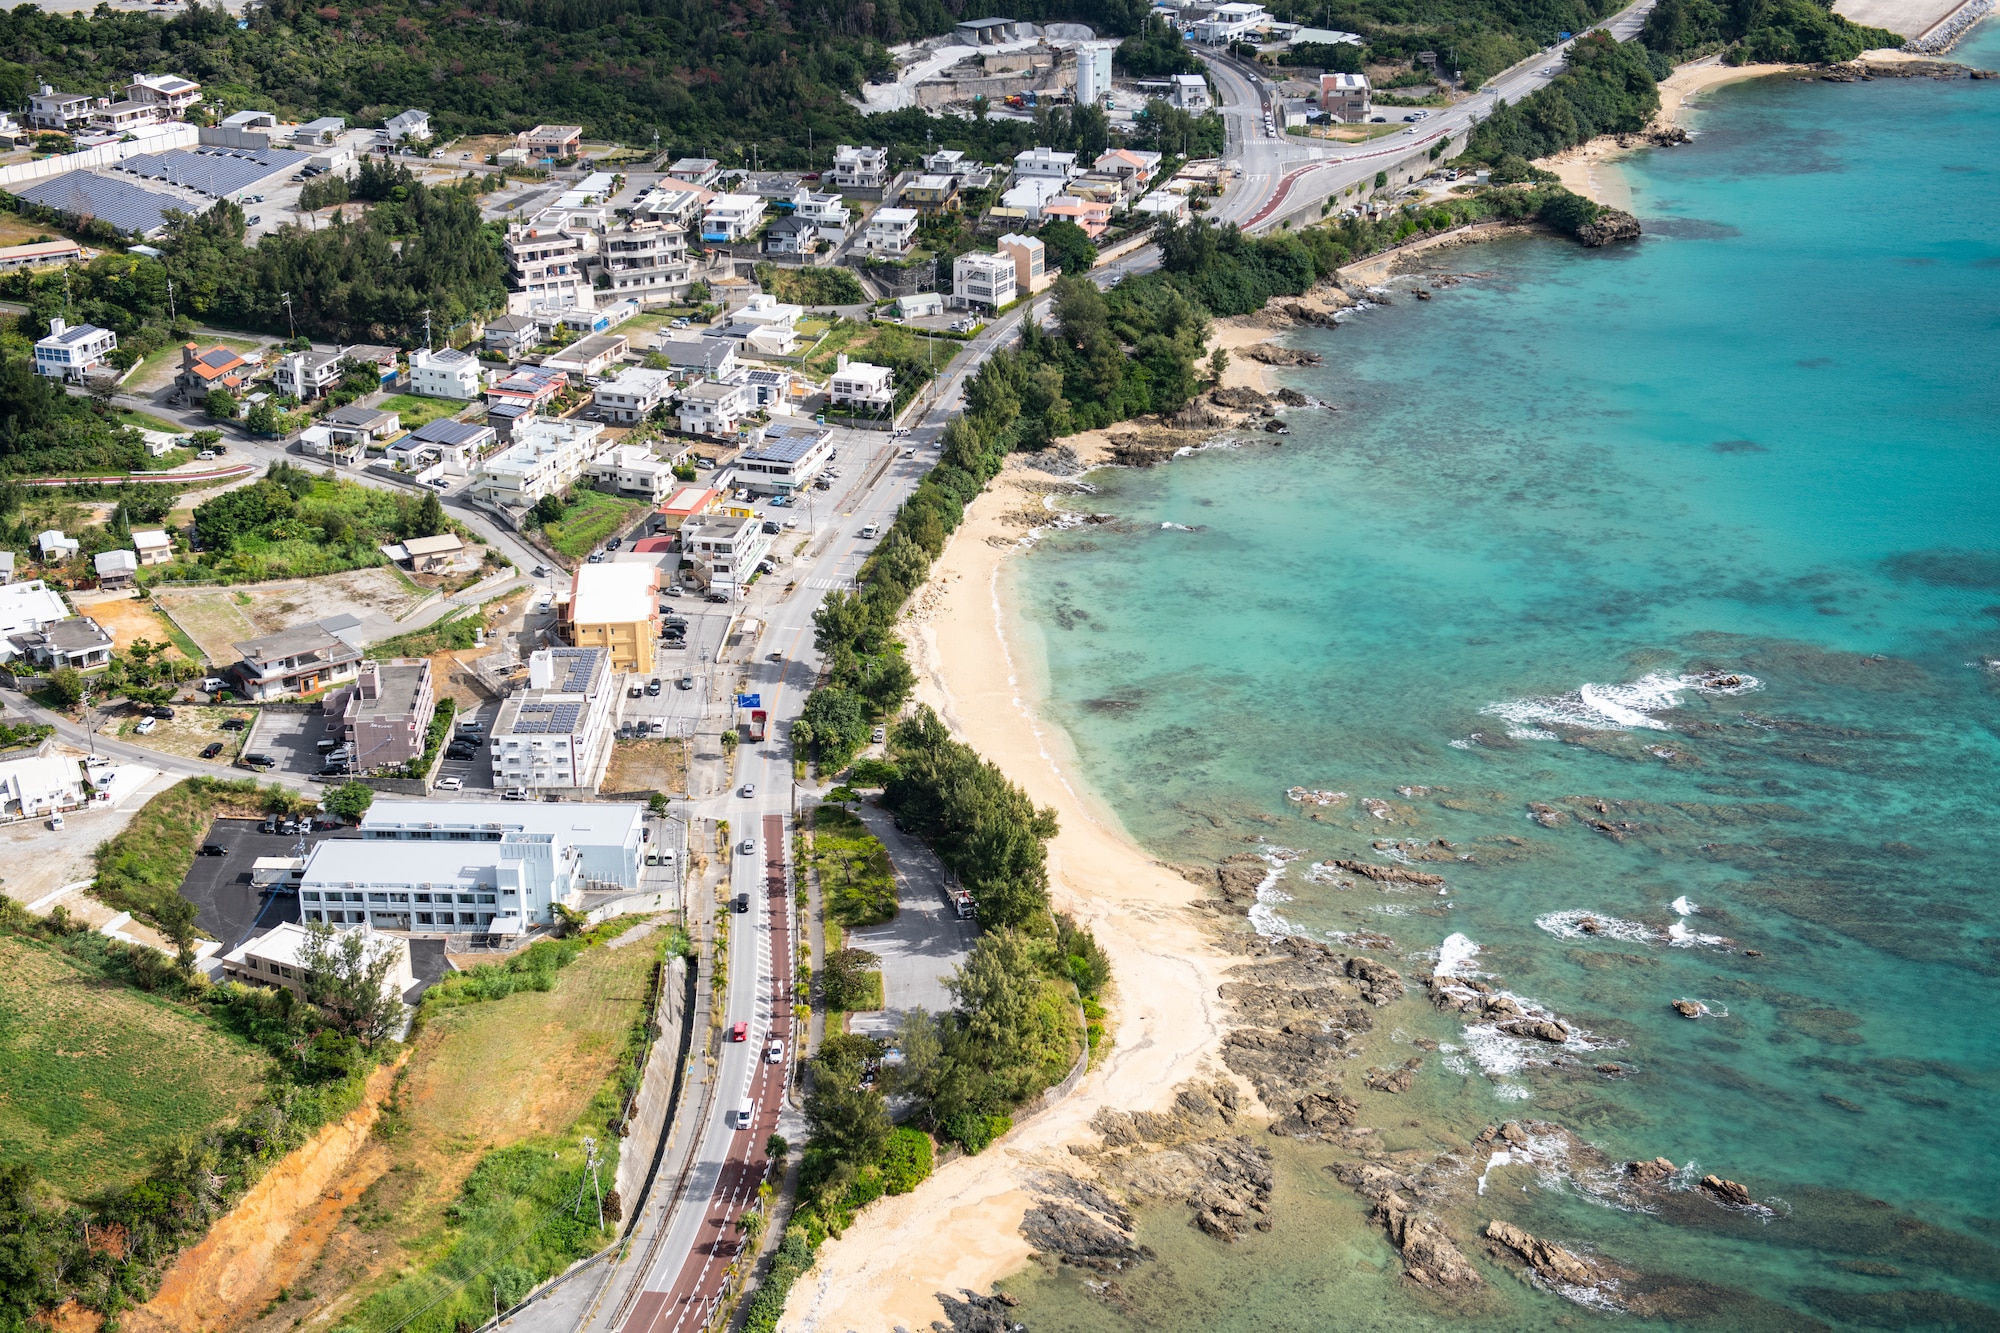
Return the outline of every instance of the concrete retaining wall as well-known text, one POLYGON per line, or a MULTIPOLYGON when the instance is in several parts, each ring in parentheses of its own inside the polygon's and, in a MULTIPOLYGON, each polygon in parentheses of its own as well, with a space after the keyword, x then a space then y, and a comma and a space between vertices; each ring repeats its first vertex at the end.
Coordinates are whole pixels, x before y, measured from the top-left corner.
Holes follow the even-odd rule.
POLYGON ((199 141, 199 131, 190 125, 184 130, 176 130, 141 141, 116 143, 78 152, 0 168, 0 189, 8 189, 73 170, 110 165, 132 156, 195 147, 199 141))

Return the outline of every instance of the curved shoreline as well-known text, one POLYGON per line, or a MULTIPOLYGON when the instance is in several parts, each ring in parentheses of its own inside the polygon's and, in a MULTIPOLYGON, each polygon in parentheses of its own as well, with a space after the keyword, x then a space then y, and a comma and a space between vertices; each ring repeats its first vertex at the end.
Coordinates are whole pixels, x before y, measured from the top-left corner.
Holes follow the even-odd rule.
MULTIPOLYGON (((1205 891, 1143 851, 1087 793, 1068 780, 1060 731, 1037 715, 1020 676, 999 582, 1004 560, 1022 548, 1024 499, 1040 500, 1018 456, 972 505, 938 561, 904 628, 920 699, 1040 804, 1056 808, 1062 831, 1048 845, 1054 904, 1090 925, 1113 960, 1112 1045, 1074 1091, 978 1156, 953 1159, 910 1195, 881 1199, 842 1238, 825 1243, 780 1326, 785 1330, 884 1333, 898 1325, 921 1329, 944 1315, 935 1295, 967 1288, 980 1293, 1027 1264, 1031 1249, 1019 1229, 1036 1177, 1071 1164, 1070 1147, 1095 1139, 1089 1124, 1101 1110, 1156 1110, 1168 1105, 1185 1080, 1213 1071, 1225 1024, 1217 987, 1230 958, 1217 949, 1198 905, 1205 891)), ((1102 462, 1104 443, 1101 436, 1067 439, 1090 467, 1102 462)))

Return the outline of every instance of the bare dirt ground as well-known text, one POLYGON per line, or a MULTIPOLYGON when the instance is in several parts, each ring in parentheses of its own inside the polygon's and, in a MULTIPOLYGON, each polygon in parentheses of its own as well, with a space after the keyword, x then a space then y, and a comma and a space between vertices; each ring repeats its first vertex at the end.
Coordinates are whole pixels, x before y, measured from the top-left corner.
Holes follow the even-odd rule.
POLYGON ((122 741, 186 758, 200 758, 202 750, 212 743, 220 742, 224 748, 211 762, 226 765, 234 761, 249 730, 230 731, 222 729, 221 723, 231 717, 250 718, 249 710, 176 703, 173 719, 155 719, 155 728, 147 735, 138 735, 133 730, 142 719, 135 712, 117 720, 115 733, 122 741))
POLYGON ((240 656, 232 646, 237 642, 270 634, 295 625, 340 614, 401 616, 421 597, 385 568, 377 567, 306 579, 220 588, 157 591, 156 599, 174 620, 215 662, 233 662, 240 656))
POLYGON ((615 741, 613 754, 601 789, 608 792, 630 792, 647 790, 670 792, 685 790, 686 754, 684 743, 678 740, 615 741))
MULTIPOLYGON (((144 639, 153 644, 171 644, 170 623, 147 601, 136 599, 126 592, 77 591, 70 594, 79 614, 93 618, 114 639, 114 651, 124 654, 135 640, 144 639)), ((171 655, 182 656, 176 648, 171 655)))

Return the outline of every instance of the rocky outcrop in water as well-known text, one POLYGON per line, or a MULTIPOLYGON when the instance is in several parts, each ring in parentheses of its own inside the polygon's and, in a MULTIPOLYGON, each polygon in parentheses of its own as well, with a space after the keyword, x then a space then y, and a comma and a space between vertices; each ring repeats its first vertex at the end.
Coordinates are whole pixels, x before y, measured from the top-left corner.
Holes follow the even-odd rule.
POLYGON ((1308 406, 1313 401, 1300 391, 1287 387, 1280 387, 1275 392, 1274 397, 1281 403, 1287 406, 1296 407, 1308 406))
POLYGON ((1341 1130, 1353 1125, 1359 1113, 1359 1105, 1350 1099, 1337 1093, 1314 1092, 1298 1100, 1270 1126, 1270 1132, 1306 1140, 1335 1138, 1341 1130))
MULTIPOLYGON (((1259 343, 1238 349, 1240 354, 1248 359, 1265 365, 1283 367, 1316 367, 1322 364, 1322 356, 1318 353, 1271 343, 1259 343)), ((1335 327, 1334 323, 1330 316, 1323 321, 1313 321, 1325 327, 1335 327)))
POLYGON ((1380 1162, 1340 1163, 1332 1169, 1336 1177, 1376 1203, 1372 1216, 1384 1226, 1391 1241, 1403 1255, 1406 1278, 1435 1291, 1458 1294, 1479 1290, 1485 1284, 1445 1229, 1443 1223, 1420 1205, 1421 1183, 1380 1162))
POLYGON ((1559 1021, 1524 1017, 1498 1023, 1498 1030, 1512 1035, 1535 1039, 1557 1044, 1566 1043, 1571 1037, 1570 1029, 1559 1021))
POLYGON ((1364 1077, 1364 1084, 1372 1090, 1392 1094, 1401 1094, 1409 1091, 1413 1084, 1415 1072, 1423 1066, 1422 1057, 1413 1057, 1402 1065, 1391 1069, 1376 1067, 1369 1068, 1364 1077))
POLYGON ((1671 1160, 1664 1157, 1657 1157, 1649 1161, 1632 1161, 1625 1165, 1625 1173, 1636 1183, 1643 1186, 1659 1184, 1674 1176, 1678 1169, 1671 1160))
POLYGON ((1356 955, 1347 959, 1345 973, 1359 982, 1362 997, 1377 1007, 1386 1006, 1404 995, 1404 984, 1400 973, 1387 965, 1365 955, 1356 955))
POLYGON ((1386 866, 1346 859, 1337 859, 1332 863, 1339 869, 1382 883, 1402 883, 1428 887, 1443 886, 1446 881, 1439 875, 1418 871, 1395 865, 1386 866))
POLYGON ((1129 1202, 1179 1200, 1193 1212, 1192 1224, 1215 1238, 1233 1242, 1245 1227, 1269 1230, 1269 1203, 1273 1180, 1270 1153, 1247 1134, 1228 1132, 1240 1126, 1239 1094, 1233 1084, 1219 1082, 1184 1086, 1170 1110, 1158 1113, 1099 1112, 1091 1124, 1103 1139, 1101 1148, 1071 1151, 1095 1162, 1101 1184, 1111 1193, 1129 1202))
POLYGON ((1592 220, 1576 228, 1575 235, 1579 242, 1587 247, 1599 247, 1618 241, 1637 239, 1641 233, 1640 223, 1636 217, 1621 210, 1604 208, 1592 220))
POLYGON ((1269 406, 1271 400, 1258 390, 1245 386, 1212 389, 1207 396, 1209 401, 1219 407, 1239 411, 1261 411, 1269 406))
POLYGON ((1506 1222, 1497 1219, 1489 1222, 1484 1234, 1518 1254, 1538 1273, 1551 1280, 1575 1286, 1589 1286, 1594 1284, 1598 1275, 1592 1267, 1564 1248, 1527 1232, 1506 1222))
POLYGON ((945 1320, 931 1322, 931 1333, 1015 1333, 1023 1326, 1011 1318, 1010 1310, 1019 1304, 1016 1299, 1003 1293, 984 1297, 967 1289, 962 1289, 957 1297, 938 1292, 937 1298, 946 1316, 945 1320))
POLYGON ((1741 1207, 1749 1207, 1755 1203, 1746 1187, 1736 1182, 1710 1174, 1702 1177, 1698 1185, 1702 1190, 1722 1202, 1741 1207))

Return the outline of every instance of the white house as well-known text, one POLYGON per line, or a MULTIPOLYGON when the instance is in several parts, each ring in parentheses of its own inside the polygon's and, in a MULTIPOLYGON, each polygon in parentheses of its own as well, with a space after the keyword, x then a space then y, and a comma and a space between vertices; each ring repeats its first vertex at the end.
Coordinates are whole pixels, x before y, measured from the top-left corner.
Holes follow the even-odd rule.
POLYGON ((1009 254, 969 252, 954 260, 953 275, 954 303, 963 306, 995 311, 1013 301, 1017 295, 1016 258, 1009 254))
POLYGON ((619 445, 607 450, 587 466, 586 473, 598 489, 620 494, 640 496, 652 504, 662 500, 673 488, 675 482, 670 461, 657 457, 649 446, 638 445, 619 445))
POLYGON ((385 121, 383 134, 393 144, 408 139, 427 140, 432 137, 428 113, 418 109, 408 109, 385 121))
POLYGON ((289 354, 279 359, 274 370, 274 383, 280 392, 308 402, 316 399, 341 378, 343 355, 339 348, 329 350, 316 349, 289 354))
POLYGON ((1162 190, 1145 196, 1134 205, 1134 211, 1145 216, 1167 220, 1180 220, 1188 216, 1188 202, 1186 196, 1162 190))
POLYGON ((670 371, 632 367, 624 370, 618 376, 599 385, 594 392, 593 402, 606 421, 629 425, 644 421, 656 407, 668 399, 673 378, 670 371))
POLYGON ((899 257, 907 254, 914 242, 919 216, 915 209, 901 208, 883 208, 875 211, 869 218, 863 239, 865 248, 869 253, 891 255, 899 257))
POLYGON ((1197 21, 1191 28, 1190 35, 1198 42, 1218 44, 1237 40, 1268 25, 1272 20, 1261 4, 1233 0, 1215 8, 1207 17, 1197 21))
POLYGON ((1013 163, 1018 177, 1052 177, 1065 181, 1076 174, 1078 153, 1058 151, 1041 145, 1019 154, 1013 163))
POLYGON ((804 306, 780 301, 776 296, 760 292, 749 297, 745 304, 731 313, 731 321, 771 327, 792 327, 805 315, 804 306))
POLYGON ((35 343, 34 357, 36 374, 70 380, 80 379, 117 347, 117 334, 88 323, 71 327, 61 317, 50 320, 50 333, 35 343))
POLYGON ((151 566, 169 562, 173 558, 172 540, 164 530, 134 530, 131 535, 138 561, 141 566, 151 566))
POLYGON ((76 809, 85 804, 79 762, 73 758, 51 754, 44 756, 32 756, 0 762, 0 819, 19 819, 45 817, 56 812, 76 809))
POLYGON ((1029 176, 1019 180, 1001 195, 998 211, 1005 215, 1016 215, 1029 222, 1040 221, 1043 206, 1064 194, 1065 180, 1055 176, 1029 176))
POLYGON ((409 389, 417 395, 468 401, 478 397, 481 390, 482 372, 478 358, 457 349, 446 348, 433 352, 420 349, 412 352, 409 359, 409 389))
POLYGON ((864 362, 852 362, 843 353, 837 357, 836 369, 829 382, 829 404, 836 407, 845 406, 880 412, 892 408, 894 398, 893 369, 864 362))
POLYGON ((702 380, 688 385, 683 391, 678 408, 679 428, 683 433, 715 436, 735 434, 738 423, 751 411, 752 390, 747 385, 708 380, 702 380))
POLYGON ((547 495, 560 493, 573 484, 602 449, 604 427, 599 423, 535 417, 521 420, 513 429, 510 446, 483 462, 473 491, 487 502, 517 508, 528 508, 547 495))
POLYGON ((878 190, 884 187, 889 175, 887 149, 876 147, 838 145, 829 177, 833 185, 841 189, 857 189, 878 190))
POLYGON ((1178 74, 1171 77, 1171 101, 1174 106, 1190 112, 1199 112, 1207 110, 1214 104, 1204 76, 1197 74, 1178 74))
POLYGON ((837 237, 845 232, 851 214, 838 193, 815 193, 802 189, 793 201, 795 218, 811 223, 823 234, 831 234, 837 237))
POLYGON ((753 434, 753 442, 736 460, 734 466, 739 484, 756 493, 788 495, 805 488, 827 463, 833 451, 832 430, 800 419, 789 424, 768 426, 753 434))
POLYGON ((80 540, 66 536, 62 530, 52 528, 37 535, 36 544, 41 551, 44 562, 60 561, 74 555, 80 550, 80 540))
POLYGON ((93 561, 100 588, 108 590, 133 587, 139 566, 139 559, 136 551, 120 549, 97 553, 93 561))
POLYGON ((683 378, 691 376, 727 378, 738 369, 737 344, 731 339, 703 336, 679 337, 663 333, 655 341, 654 350, 669 361, 673 374, 683 378))
POLYGON ((741 194, 723 194, 711 198, 703 212, 701 236, 704 242, 729 244, 742 240, 756 230, 764 212, 766 202, 760 196, 741 194))
POLYGON ((148 104, 158 108, 158 119, 178 119, 191 107, 201 101, 201 84, 177 75, 134 74, 126 89, 127 100, 148 104))

